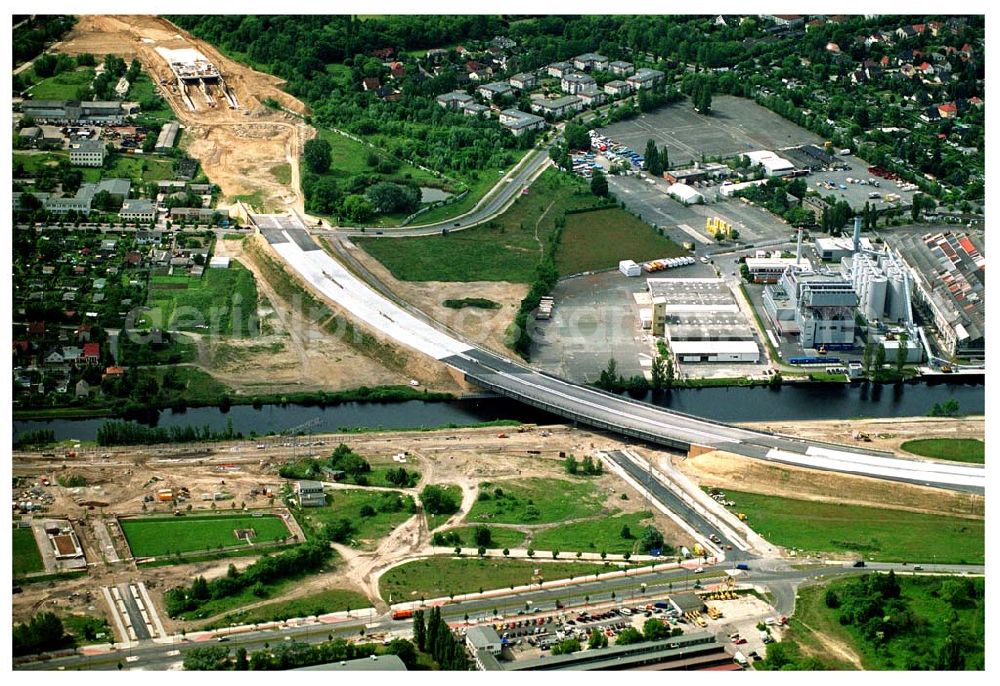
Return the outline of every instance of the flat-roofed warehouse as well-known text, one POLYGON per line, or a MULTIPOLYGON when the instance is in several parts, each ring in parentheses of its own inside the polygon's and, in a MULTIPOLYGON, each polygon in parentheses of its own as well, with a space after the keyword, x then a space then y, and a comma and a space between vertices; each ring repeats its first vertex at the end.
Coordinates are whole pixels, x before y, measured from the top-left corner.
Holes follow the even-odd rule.
POLYGON ((733 362, 756 363, 761 358, 753 330, 741 311, 729 286, 720 278, 647 278, 647 286, 653 307, 652 332, 667 339, 671 352, 679 362, 733 362))
POLYGON ((948 231, 928 233, 921 235, 899 235, 888 240, 887 245, 892 252, 896 253, 911 273, 916 298, 931 315, 937 332, 938 342, 947 354, 962 357, 985 355, 985 247, 980 236, 969 233, 957 233, 948 231))
POLYGON ((155 146, 156 152, 164 152, 170 149, 174 146, 179 130, 179 123, 175 121, 170 121, 161 128, 155 146))

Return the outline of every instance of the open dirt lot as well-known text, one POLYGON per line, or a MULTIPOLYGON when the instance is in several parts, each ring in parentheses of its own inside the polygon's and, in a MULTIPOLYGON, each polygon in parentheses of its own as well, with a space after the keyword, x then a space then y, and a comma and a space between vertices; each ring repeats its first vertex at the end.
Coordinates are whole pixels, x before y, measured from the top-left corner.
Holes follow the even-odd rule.
POLYGON ((650 137, 655 140, 659 149, 666 145, 672 165, 701 160, 702 155, 727 157, 744 152, 761 149, 773 149, 809 143, 823 144, 818 137, 747 99, 717 94, 712 101, 712 116, 704 116, 697 113, 686 103, 670 106, 628 121, 623 121, 601 129, 601 133, 642 153, 650 137))
POLYGON ((242 393, 321 390, 341 390, 364 385, 405 385, 414 378, 434 390, 457 392, 465 390, 444 368, 411 352, 399 349, 409 362, 404 369, 391 368, 321 330, 316 322, 309 320, 302 307, 283 299, 263 276, 255 254, 248 250, 246 241, 263 248, 260 237, 249 237, 244 240, 217 240, 216 254, 236 258, 254 273, 260 299, 257 312, 262 321, 262 337, 201 342, 200 363, 217 378, 242 393))
POLYGON ((918 460, 928 459, 901 450, 900 445, 908 440, 930 438, 973 438, 985 440, 985 420, 981 417, 959 418, 910 417, 902 419, 865 419, 814 421, 752 423, 744 424, 747 428, 757 428, 807 439, 811 439, 870 447, 876 449, 893 451, 900 456, 918 460), (871 442, 861 442, 855 438, 855 434, 866 434, 871 442))
POLYGON ((211 45, 196 39, 164 19, 146 15, 101 16, 85 14, 57 49, 68 54, 91 53, 99 57, 109 53, 117 54, 127 59, 138 58, 155 82, 172 82, 173 76, 166 62, 156 51, 157 47, 172 49, 195 48, 211 60, 238 100, 240 107, 235 110, 221 106, 210 109, 201 104, 192 112, 169 86, 161 85, 157 90, 167 101, 184 127, 183 145, 191 155, 200 161, 205 172, 227 197, 256 194, 262 209, 293 207, 302 211, 302 198, 298 188, 298 157, 304 142, 316 133, 295 117, 266 108, 260 103, 266 98, 273 98, 291 111, 307 114, 306 106, 281 90, 282 80, 253 70, 225 57, 211 45), (273 166, 289 162, 294 171, 291 185, 280 184, 269 171, 273 166))
POLYGON ((716 451, 692 458, 676 457, 659 459, 671 459, 680 470, 702 486, 736 490, 799 499, 897 509, 934 514, 957 515, 980 518, 983 511, 983 497, 970 494, 879 480, 865 477, 837 474, 763 462, 720 451, 716 451))

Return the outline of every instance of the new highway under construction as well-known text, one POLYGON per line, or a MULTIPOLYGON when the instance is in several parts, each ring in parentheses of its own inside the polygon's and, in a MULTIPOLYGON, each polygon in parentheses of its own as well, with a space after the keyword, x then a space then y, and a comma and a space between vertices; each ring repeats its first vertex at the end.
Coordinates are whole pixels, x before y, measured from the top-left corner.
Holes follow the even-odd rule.
POLYGON ((359 279, 313 240, 302 220, 293 215, 249 215, 253 225, 273 250, 308 286, 376 332, 447 364, 478 386, 581 423, 686 452, 716 450, 779 463, 977 493, 985 491, 985 469, 981 466, 907 460, 885 453, 813 442, 737 427, 660 408, 559 379, 473 345, 402 303, 396 302, 359 279))

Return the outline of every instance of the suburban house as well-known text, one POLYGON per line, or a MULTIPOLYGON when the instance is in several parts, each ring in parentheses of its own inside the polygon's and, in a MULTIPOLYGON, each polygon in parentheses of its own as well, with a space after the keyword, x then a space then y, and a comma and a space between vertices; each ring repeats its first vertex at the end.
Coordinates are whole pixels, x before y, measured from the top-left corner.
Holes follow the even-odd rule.
POLYGON ((606 94, 601 91, 588 91, 580 93, 578 97, 583 101, 584 106, 589 107, 593 107, 598 106, 604 103, 606 99, 606 94))
POLYGON ((605 71, 608 69, 609 59, 602 55, 595 53, 586 53, 573 58, 573 64, 576 69, 584 71, 605 71))
POLYGON ((547 115, 557 119, 569 113, 578 112, 584 108, 584 103, 581 97, 569 95, 554 99, 540 99, 534 100, 531 104, 531 111, 537 114, 547 115))
POLYGON ((100 167, 103 165, 106 152, 105 145, 98 140, 92 141, 89 140, 80 142, 70 149, 70 164, 78 166, 100 167))
POLYGON ((95 342, 88 342, 83 344, 82 359, 87 364, 99 364, 100 360, 100 344, 95 342))
POLYGON ((484 105, 472 102, 463 106, 462 111, 465 116, 477 116, 490 117, 490 108, 484 105))
POLYGON ((544 118, 533 114, 526 113, 516 109, 502 110, 499 116, 499 120, 500 124, 512 132, 515 136, 519 136, 526 132, 543 129, 546 125, 544 118))
POLYGON ((561 89, 568 94, 573 95, 585 92, 593 92, 597 90, 597 84, 594 78, 586 74, 575 73, 571 73, 563 76, 560 83, 561 89))
POLYGON ((494 98, 512 95, 512 90, 510 84, 505 82, 493 82, 482 85, 477 88, 477 93, 486 99, 492 101, 494 98))
POLYGON ((323 488, 323 482, 307 480, 296 482, 296 494, 298 495, 300 507, 321 507, 326 505, 326 497, 323 488))
POLYGON ((633 90, 633 86, 628 82, 621 80, 614 80, 605 84, 604 91, 607 95, 614 96, 622 96, 630 94, 633 90))
POLYGON ((567 62, 556 62, 547 66, 547 71, 548 75, 561 79, 565 74, 573 73, 574 69, 573 65, 567 62))
POLYGON ((474 98, 463 91, 454 91, 437 96, 436 102, 444 108, 452 110, 460 110, 466 105, 474 102, 474 98))
POLYGON ((626 80, 635 90, 653 88, 656 84, 663 80, 665 76, 664 72, 657 70, 644 68, 636 71, 636 73, 628 77, 626 80))
POLYGON ((509 82, 512 88, 522 91, 529 90, 535 87, 537 81, 536 76, 532 73, 520 73, 510 77, 509 82))
POLYGON ((125 201, 119 213, 119 218, 124 221, 141 222, 151 222, 155 220, 156 216, 156 210, 153 201, 142 199, 131 199, 125 201))
POLYGON ((635 70, 633 63, 617 60, 609 63, 608 68, 612 73, 618 76, 630 76, 635 70))

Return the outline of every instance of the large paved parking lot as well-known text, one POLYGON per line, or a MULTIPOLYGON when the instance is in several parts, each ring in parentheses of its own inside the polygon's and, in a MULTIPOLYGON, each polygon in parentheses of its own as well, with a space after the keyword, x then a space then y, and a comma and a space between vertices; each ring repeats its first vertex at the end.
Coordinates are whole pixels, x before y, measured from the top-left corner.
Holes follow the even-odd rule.
POLYGON ((711 116, 698 115, 688 103, 681 103, 600 129, 601 133, 643 154, 648 140, 652 137, 659 147, 666 145, 671 166, 701 160, 702 156, 731 156, 744 152, 761 149, 773 149, 809 143, 820 144, 824 143, 817 136, 747 99, 724 95, 713 96, 711 116))
MULTIPOLYGON (((609 176, 609 185, 616 198, 625 202, 628 209, 639 214, 642 219, 663 229, 670 238, 679 243, 693 242, 698 255, 719 251, 718 247, 705 230, 705 220, 709 217, 718 217, 731 223, 739 231, 741 242, 750 243, 762 247, 773 245, 789 240, 794 230, 785 222, 762 208, 747 205, 738 200, 726 199, 704 205, 684 205, 665 194, 669 185, 665 180, 655 179, 644 173, 636 176, 609 176)), ((703 189, 708 198, 714 198, 715 194, 712 189, 703 189)))
POLYGON ((838 200, 846 200, 854 209, 861 209, 867 201, 880 210, 893 206, 910 207, 914 191, 902 191, 895 181, 876 177, 868 172, 868 163, 852 155, 837 157, 851 168, 843 171, 816 172, 805 177, 810 190, 817 191, 824 198, 833 195, 838 200), (872 177, 879 183, 879 187, 847 182, 847 178, 867 180, 872 177), (892 205, 885 203, 884 199, 885 193, 893 193, 901 196, 901 201, 892 205), (816 184, 828 182, 837 187, 835 191, 816 184), (873 192, 879 193, 883 198, 873 199, 868 196, 873 192), (840 185, 846 186, 841 190, 840 185))

